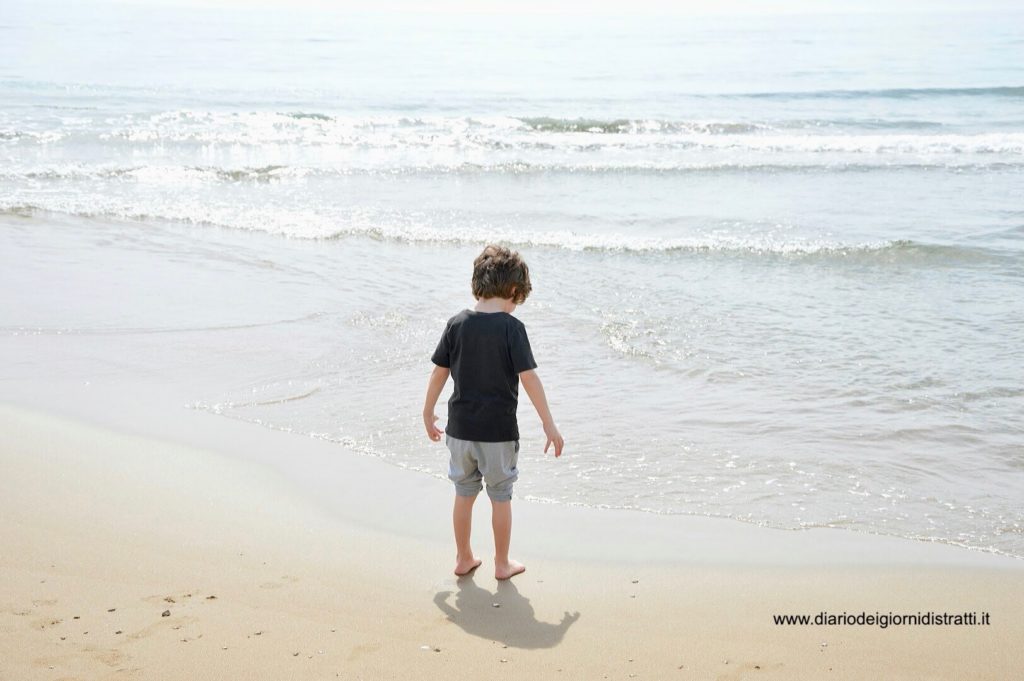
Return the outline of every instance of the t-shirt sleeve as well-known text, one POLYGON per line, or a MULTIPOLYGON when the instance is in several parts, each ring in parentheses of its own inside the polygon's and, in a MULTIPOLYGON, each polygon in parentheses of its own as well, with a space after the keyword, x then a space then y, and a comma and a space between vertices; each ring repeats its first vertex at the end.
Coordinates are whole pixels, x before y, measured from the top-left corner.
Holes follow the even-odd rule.
POLYGON ((514 372, 518 374, 525 371, 537 368, 525 327, 521 324, 514 324, 510 332, 510 353, 514 372))
POLYGON ((450 368, 451 364, 450 349, 450 343, 449 338, 451 326, 450 322, 446 327, 430 360, 436 365, 445 368, 450 368))

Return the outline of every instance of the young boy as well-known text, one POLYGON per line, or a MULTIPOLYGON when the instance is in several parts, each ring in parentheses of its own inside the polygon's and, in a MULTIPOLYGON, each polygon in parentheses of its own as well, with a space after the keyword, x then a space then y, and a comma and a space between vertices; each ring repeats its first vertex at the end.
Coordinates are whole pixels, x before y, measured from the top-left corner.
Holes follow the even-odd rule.
POLYGON ((431 361, 436 365, 429 380, 423 414, 427 435, 432 441, 439 441, 444 431, 450 453, 449 478, 456 484, 453 521, 457 552, 454 574, 464 577, 482 564, 470 547, 472 508, 484 480, 492 505, 492 525, 495 547, 495 577, 502 581, 525 571, 525 566, 508 557, 511 532, 511 489, 518 476, 519 435, 516 414, 520 381, 540 416, 547 440, 544 452, 553 444, 555 457, 561 456, 564 442, 551 416, 524 325, 511 314, 532 292, 527 264, 516 253, 502 246, 488 245, 475 260, 471 287, 477 303, 473 310, 466 309, 449 319, 431 361), (445 431, 436 426, 435 404, 450 374, 455 383, 445 431))

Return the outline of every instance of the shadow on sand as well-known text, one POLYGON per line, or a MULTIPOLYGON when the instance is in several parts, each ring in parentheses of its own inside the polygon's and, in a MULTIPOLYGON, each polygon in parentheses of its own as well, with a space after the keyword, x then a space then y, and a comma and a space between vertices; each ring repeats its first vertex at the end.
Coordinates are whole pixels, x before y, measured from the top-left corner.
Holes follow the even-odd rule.
POLYGON ((538 621, 529 600, 520 593, 512 581, 498 582, 497 592, 493 593, 476 585, 471 574, 458 580, 458 591, 455 595, 454 607, 449 601, 452 591, 441 591, 434 596, 434 603, 453 622, 469 634, 517 648, 532 649, 554 647, 560 643, 570 626, 579 619, 580 614, 566 612, 559 624, 538 621), (496 602, 501 607, 493 607, 496 602))

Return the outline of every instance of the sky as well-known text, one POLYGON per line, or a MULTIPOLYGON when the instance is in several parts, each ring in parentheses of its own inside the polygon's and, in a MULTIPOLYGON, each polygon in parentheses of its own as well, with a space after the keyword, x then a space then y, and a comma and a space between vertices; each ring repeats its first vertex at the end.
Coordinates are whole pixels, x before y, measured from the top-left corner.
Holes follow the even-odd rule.
POLYGON ((1022 0, 675 0, 635 0, 610 2, 598 0, 103 0, 109 2, 139 5, 160 5, 228 7, 280 6, 341 11, 444 13, 557 14, 682 14, 705 15, 760 14, 883 13, 958 11, 1023 10, 1022 0))

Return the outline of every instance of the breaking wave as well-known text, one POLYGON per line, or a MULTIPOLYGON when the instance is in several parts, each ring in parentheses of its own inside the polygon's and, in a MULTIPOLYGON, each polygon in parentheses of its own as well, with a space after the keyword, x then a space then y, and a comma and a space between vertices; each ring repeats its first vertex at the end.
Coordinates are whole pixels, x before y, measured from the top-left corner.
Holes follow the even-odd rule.
POLYGON ((770 257, 843 259, 880 263, 937 265, 1003 261, 1014 256, 986 248, 923 243, 904 239, 846 243, 821 239, 789 238, 758 231, 756 226, 735 224, 730 234, 718 229, 703 235, 674 238, 641 237, 620 233, 583 233, 567 230, 540 231, 506 230, 487 228, 440 226, 419 222, 407 216, 369 213, 339 216, 265 208, 248 210, 241 209, 193 208, 181 203, 176 210, 147 210, 140 206, 98 206, 94 209, 57 205, 0 203, 0 214, 25 217, 44 217, 48 214, 61 214, 79 218, 101 218, 132 221, 156 221, 265 232, 291 238, 314 240, 336 240, 350 238, 364 238, 402 243, 438 243, 456 245, 472 245, 497 240, 515 247, 550 248, 579 252, 599 252, 656 255, 689 254, 711 254, 770 257))

